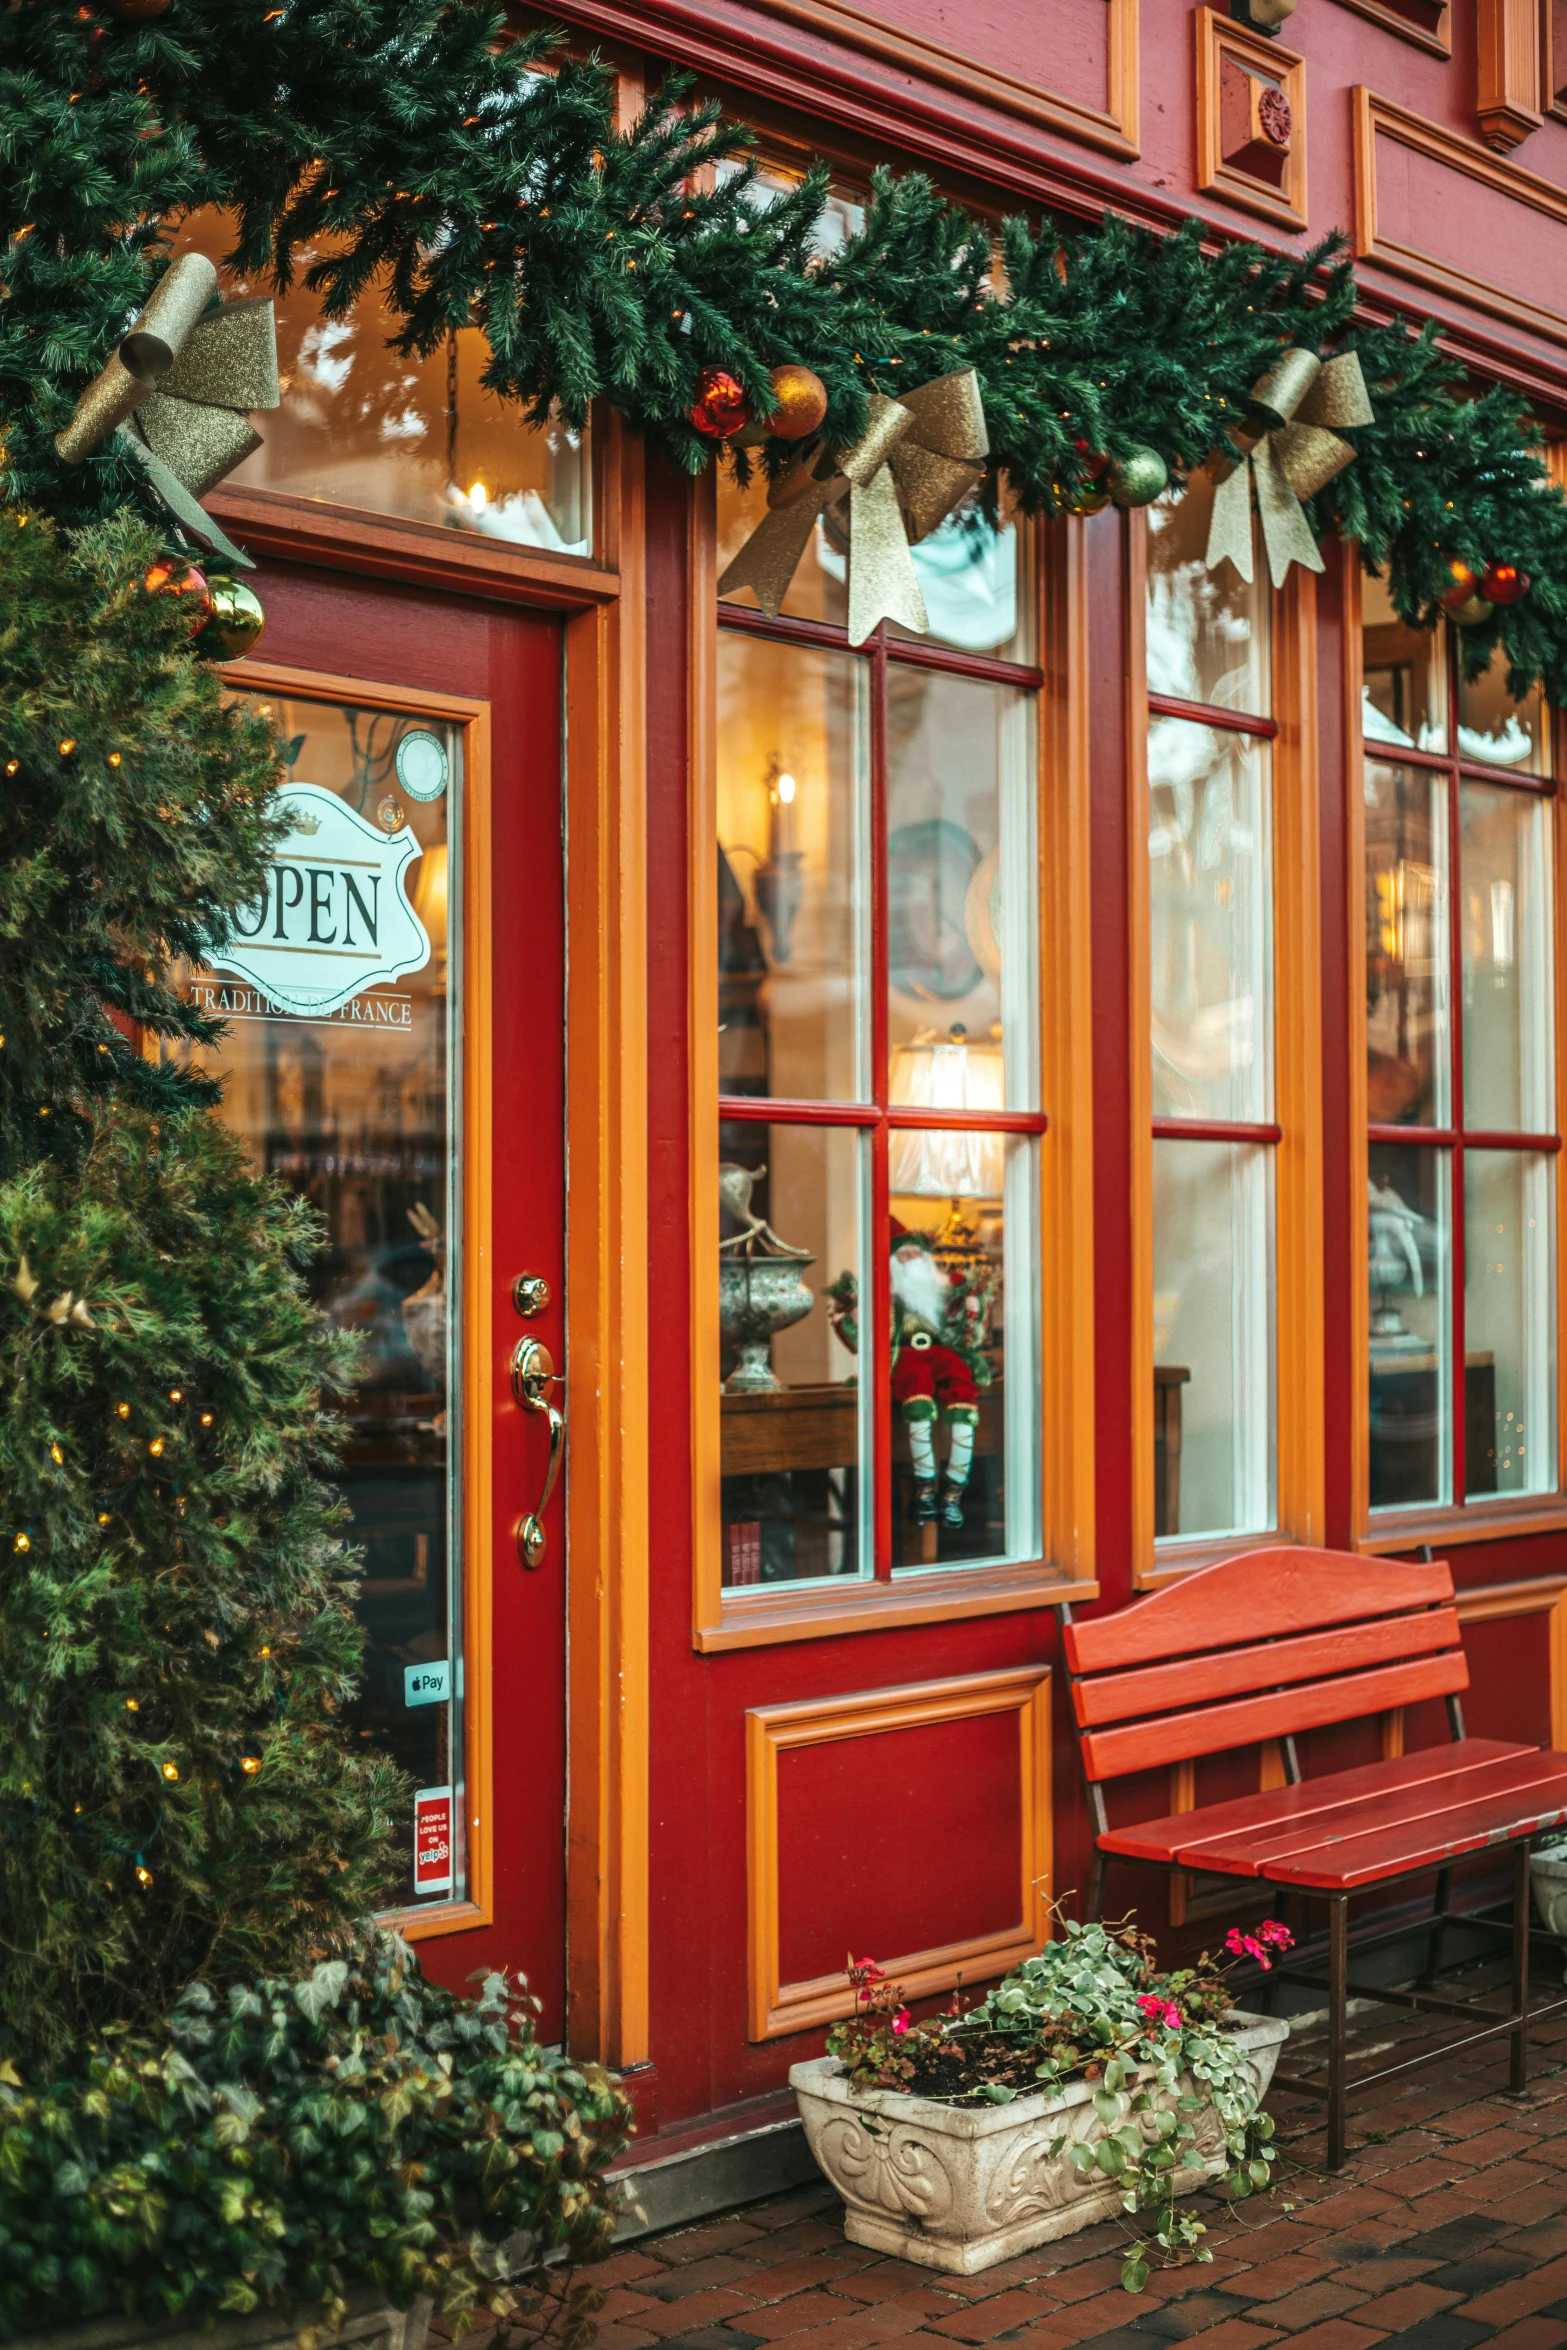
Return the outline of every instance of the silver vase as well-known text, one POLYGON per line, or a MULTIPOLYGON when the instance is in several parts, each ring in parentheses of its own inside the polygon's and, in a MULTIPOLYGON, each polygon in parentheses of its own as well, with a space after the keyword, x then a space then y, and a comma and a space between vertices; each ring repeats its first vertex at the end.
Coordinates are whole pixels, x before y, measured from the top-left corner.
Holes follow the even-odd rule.
POLYGON ((723 1335, 736 1348, 737 1364, 724 1385, 727 1393, 779 1392, 783 1385, 772 1369, 769 1349, 774 1335, 804 1318, 816 1304, 815 1295, 803 1279, 803 1268, 815 1262, 811 1255, 791 1253, 787 1255, 724 1253, 720 1266, 720 1322, 723 1335))

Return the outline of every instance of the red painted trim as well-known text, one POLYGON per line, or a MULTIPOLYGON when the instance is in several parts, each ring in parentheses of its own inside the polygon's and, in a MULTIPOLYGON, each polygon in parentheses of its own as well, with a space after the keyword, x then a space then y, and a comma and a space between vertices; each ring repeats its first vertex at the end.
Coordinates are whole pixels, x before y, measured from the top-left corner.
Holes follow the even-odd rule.
POLYGON ((1462 781, 1488 783, 1542 797, 1556 797, 1555 779, 1492 767, 1483 762, 1467 760, 1457 753, 1433 752, 1409 746, 1386 744, 1364 737, 1365 756, 1384 765, 1409 765, 1459 776, 1462 781))
POLYGON ((766 638, 855 654, 859 658, 874 657, 879 650, 891 661, 1038 690, 1044 686, 1044 674, 1038 667, 915 640, 888 637, 883 626, 861 646, 850 645, 845 627, 783 613, 774 618, 750 607, 720 601, 718 613, 720 627, 766 638))
POLYGON ((1560 1136, 1553 1135, 1446 1128, 1407 1127, 1394 1125, 1373 1125, 1368 1128, 1368 1139, 1374 1144, 1416 1144, 1428 1147, 1513 1150, 1556 1152, 1562 1147, 1560 1136))
MULTIPOLYGON (((886 1333, 892 1328, 888 1127, 887 1123, 890 1028, 890 984, 887 886, 888 834, 887 648, 884 628, 871 641, 871 836, 870 859, 871 942, 871 1083, 874 1100, 881 1115, 873 1135, 870 1224, 872 1331, 886 1333)), ((890 1582, 893 1566, 892 1480, 890 1458, 873 1458, 875 1507, 873 1570, 878 1581, 890 1582)), ((891 1348, 878 1343, 872 1350, 873 1444, 888 1447, 892 1423, 891 1348)))
POLYGON ((976 1112, 894 1107, 883 1110, 872 1104, 819 1103, 750 1096, 719 1098, 719 1118, 754 1122, 805 1124, 872 1128, 883 1122, 893 1129, 932 1130, 1039 1135, 1047 1131, 1048 1117, 1038 1112, 991 1110, 976 1112))
POLYGON ((1275 739, 1279 732, 1278 721, 1260 715, 1248 714, 1171 696, 1149 693, 1148 706, 1151 714, 1177 718, 1266 740, 1275 739))
POLYGON ((1156 1117, 1151 1123, 1154 1139, 1272 1144, 1281 1143, 1284 1129, 1275 1123, 1226 1122, 1156 1117))

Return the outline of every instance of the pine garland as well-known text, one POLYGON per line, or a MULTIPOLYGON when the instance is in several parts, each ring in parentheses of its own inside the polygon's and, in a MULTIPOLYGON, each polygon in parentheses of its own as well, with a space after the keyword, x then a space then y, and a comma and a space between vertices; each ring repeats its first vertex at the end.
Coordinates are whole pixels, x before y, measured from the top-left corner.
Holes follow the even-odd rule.
POLYGON ((748 134, 673 75, 629 129, 617 129, 609 69, 566 57, 556 31, 505 40, 492 0, 176 0, 166 15, 138 27, 56 0, 23 0, 0 27, 0 411, 10 448, 9 492, 76 521, 147 494, 136 470, 110 448, 75 475, 55 460, 51 437, 147 290, 166 227, 189 209, 218 204, 236 217, 235 265, 286 288, 301 273, 336 316, 379 280, 399 321, 398 348, 428 355, 454 328, 481 322, 491 347, 485 382, 536 421, 556 407, 575 425, 604 397, 691 473, 714 454, 687 419, 704 367, 731 369, 765 415, 771 367, 800 360, 824 379, 830 439, 857 437, 872 390, 896 392, 960 366, 979 372, 995 456, 1026 512, 1057 514, 1081 486, 1080 453, 1156 448, 1179 477, 1222 447, 1252 384, 1286 343, 1361 351, 1376 411, 1351 468, 1314 501, 1313 526, 1353 536, 1408 620, 1429 621, 1453 563, 1515 562, 1534 582, 1527 599, 1462 636, 1466 663, 1476 671, 1504 643, 1518 690, 1537 677, 1567 695, 1567 515, 1517 397, 1498 388, 1477 399, 1430 334, 1354 326, 1355 285, 1335 239, 1296 259, 1237 243, 1205 254, 1196 223, 1161 236, 1108 215, 1095 229, 1006 221, 997 276, 990 228, 939 197, 921 175, 876 174, 863 230, 827 259, 812 249, 828 178, 820 166, 781 200, 764 200, 748 134))

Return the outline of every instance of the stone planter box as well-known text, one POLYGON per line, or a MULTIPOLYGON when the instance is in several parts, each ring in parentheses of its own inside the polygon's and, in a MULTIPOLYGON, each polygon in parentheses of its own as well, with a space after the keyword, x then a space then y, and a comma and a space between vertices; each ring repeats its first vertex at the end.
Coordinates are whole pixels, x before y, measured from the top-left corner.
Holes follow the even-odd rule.
POLYGON ((1567 1941, 1567 1847, 1553 1852, 1532 1854, 1530 1862, 1531 1881, 1535 1905, 1547 1931, 1567 1941))
MULTIPOLYGON (((1047 2150, 1065 2132, 1070 2144, 1095 2145, 1104 2134, 1087 2082, 1076 2080, 1052 2095, 1020 2096, 1008 2105, 958 2107, 893 2091, 853 2092, 837 2059, 821 2058, 791 2068, 807 2140, 821 2170, 845 2201, 848 2240, 933 2268, 967 2275, 1103 2220, 1118 2208, 1118 2189, 1078 2177, 1066 2146, 1052 2159, 1047 2150)), ((1284 2020, 1237 2012, 1236 2039, 1248 2055, 1261 2097, 1265 2093, 1289 2027, 1284 2020)), ((1197 2145, 1207 2158, 1203 2170, 1188 2169, 1178 2191, 1192 2190, 1225 2169, 1221 2130, 1211 2108, 1196 2119, 1197 2145)), ((1192 2092, 1190 2080, 1157 2095, 1163 2105, 1192 2092)))
MULTIPOLYGON (((244 2350, 296 2350, 300 2330, 319 2321, 319 2310, 274 2311, 242 2318, 220 2317, 214 2321, 155 2325, 118 2315, 16 2336, 7 2350, 244 2350)), ((430 2304, 421 2300, 408 2312, 395 2311, 374 2290, 350 2295, 348 2313, 337 2335, 322 2331, 323 2350, 424 2350, 430 2304)))

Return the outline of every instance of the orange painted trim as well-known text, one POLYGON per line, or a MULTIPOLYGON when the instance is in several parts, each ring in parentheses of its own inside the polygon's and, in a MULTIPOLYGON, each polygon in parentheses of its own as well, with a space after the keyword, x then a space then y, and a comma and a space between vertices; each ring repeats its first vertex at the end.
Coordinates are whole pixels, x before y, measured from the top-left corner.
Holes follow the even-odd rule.
POLYGON ((1444 296, 1471 305, 1504 319, 1511 328, 1530 330, 1556 343, 1567 343, 1567 315, 1535 304, 1414 246, 1382 234, 1378 214, 1377 143, 1379 135, 1436 161, 1532 210, 1559 227, 1567 224, 1567 190, 1490 153, 1486 148, 1441 129, 1361 85, 1354 89, 1356 254, 1444 296))
POLYGON ((1092 1011, 1093 999, 1088 589, 1085 530, 1069 524, 1039 527, 1038 602, 1044 691, 1039 699, 1039 974, 1040 1098, 1050 1117, 1040 1148, 1041 1510, 1044 1555, 1057 1574, 1084 1583, 1095 1576, 1095 1374, 1092 1011))
POLYGON ((1248 26, 1205 6, 1195 11, 1198 186, 1203 192, 1223 198, 1294 232, 1307 228, 1306 72, 1304 58, 1248 26), (1289 103, 1292 125, 1279 188, 1224 158, 1221 97, 1224 58, 1257 68, 1281 87, 1289 103))
POLYGON ((1065 1578, 1039 1564, 942 1569, 927 1573, 898 1572, 890 1586, 865 1578, 815 1586, 793 1594, 785 1585, 764 1592, 725 1592, 721 1624, 696 1629, 695 1645, 703 1654, 881 1629, 945 1622, 1054 1607, 1067 1600, 1081 1605, 1101 1595, 1098 1580, 1065 1578))
POLYGON ((558 609, 584 609, 612 599, 621 591, 617 574, 590 559, 510 546, 469 534, 279 492, 223 488, 207 500, 216 518, 248 548, 260 554, 387 578, 422 587, 481 594, 490 599, 558 609))
POLYGON ((1348 1106, 1352 1223, 1349 1245, 1351 1360, 1351 1507, 1356 1549, 1375 1549, 1370 1537, 1369 1234, 1366 1207, 1369 1173, 1366 978, 1366 843, 1364 787, 1365 754, 1363 719, 1363 574, 1356 545, 1341 545, 1345 650, 1345 729, 1343 747, 1346 810, 1344 894, 1347 913, 1347 1068, 1344 1073, 1348 1106))
POLYGON ((1139 0, 1107 0, 1106 104, 1102 109, 1053 93, 848 4, 848 0, 756 0, 762 12, 844 44, 1023 121, 1073 137, 1125 162, 1139 154, 1139 0))
POLYGON ((224 682, 232 689, 323 701, 343 701, 411 714, 437 715, 464 729, 462 816, 457 844, 462 880, 461 986, 463 1050, 460 1111, 464 1180, 462 1252, 464 1359, 461 1466, 463 1505, 462 1614, 466 1899, 401 1910, 391 1922, 411 1942, 473 1929, 493 1922, 493 1555, 493 1397, 489 1390, 493 1340, 492 958, 490 896, 490 708, 485 701, 246 659, 224 668, 224 682))
POLYGON ((1477 118, 1487 146, 1497 151, 1510 151, 1542 125, 1542 9, 1539 0, 1477 0, 1477 118))
POLYGON ((691 615, 688 654, 688 1045, 690 1202, 691 1420, 694 1643, 701 1650, 725 1631, 727 1606, 723 1584, 721 1490, 721 1343, 719 1295, 719 1169, 718 924, 716 856, 709 852, 717 837, 717 710, 716 481, 710 473, 693 487, 688 551, 691 615))
POLYGON ((573 616, 565 627, 567 891, 567 1417, 568 1808, 566 1857, 569 2045, 574 2053, 628 2066, 649 2056, 648 1785, 649 1613, 648 1431, 645 636, 643 444, 612 416, 595 417, 601 545, 626 587, 623 601, 573 616))
POLYGON ((1450 6, 1442 6, 1437 29, 1428 30, 1413 23, 1389 0, 1339 0, 1339 4, 1349 8, 1407 40, 1445 59, 1451 55, 1450 6))
POLYGON ((1154 1275, 1151 1032, 1151 888, 1148 851, 1151 799, 1148 775, 1149 718, 1147 688, 1148 527, 1145 515, 1131 514, 1126 522, 1127 764, 1127 894, 1129 1038, 1128 1055, 1131 1256, 1130 1427, 1131 1552, 1134 1590, 1156 1570, 1154 1451, 1154 1275))
POLYGON ((754 2043, 801 2032, 853 2013, 856 2001, 846 1972, 789 1984, 780 1980, 780 1895, 778 1845, 778 1759, 790 1749, 1006 1712, 1018 1716, 1020 1777, 1019 1922, 1016 1928, 887 1959, 884 1968, 914 1998, 1000 1976, 1049 1940, 1051 1884, 1050 1669, 1042 1665, 755 1709, 747 1713, 748 1970, 750 2037, 754 2043))

